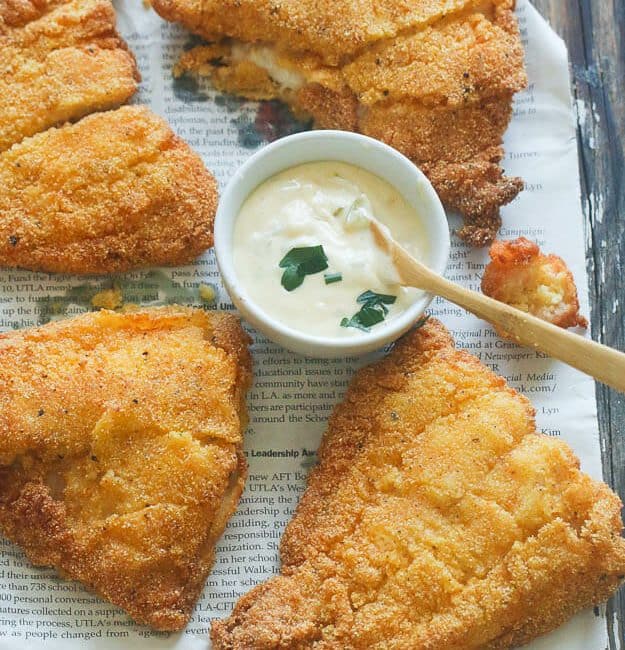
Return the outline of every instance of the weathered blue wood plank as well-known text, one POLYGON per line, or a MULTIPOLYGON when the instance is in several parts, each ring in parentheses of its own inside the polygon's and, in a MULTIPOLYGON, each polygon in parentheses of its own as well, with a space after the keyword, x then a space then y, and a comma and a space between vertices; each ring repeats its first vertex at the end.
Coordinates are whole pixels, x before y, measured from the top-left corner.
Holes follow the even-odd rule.
MULTIPOLYGON (((586 222, 588 247, 587 256, 590 280, 593 338, 625 351, 625 2, 621 0, 575 0, 569 3, 558 0, 533 0, 536 6, 566 41, 569 49, 572 66, 573 89, 579 107, 578 126, 583 205, 586 222)), ((625 501, 625 396, 598 385, 597 395, 605 477, 625 501)), ((625 648, 625 589, 609 605, 610 650, 625 648), (611 626, 615 612, 617 622, 611 626)))

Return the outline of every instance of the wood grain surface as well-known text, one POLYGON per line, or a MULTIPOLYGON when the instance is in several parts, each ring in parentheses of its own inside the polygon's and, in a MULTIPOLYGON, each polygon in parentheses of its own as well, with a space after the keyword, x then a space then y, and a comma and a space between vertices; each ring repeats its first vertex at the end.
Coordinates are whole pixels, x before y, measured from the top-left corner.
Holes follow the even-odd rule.
MULTIPOLYGON (((574 96, 578 110, 578 133, 583 206, 585 221, 592 314, 592 337, 621 350, 625 350, 625 89, 625 0, 533 0, 536 7, 564 39, 569 49, 574 96)), ((604 475, 625 502, 625 395, 597 385, 597 395, 604 475)), ((625 588, 608 605, 608 630, 611 650, 625 649, 625 588)))

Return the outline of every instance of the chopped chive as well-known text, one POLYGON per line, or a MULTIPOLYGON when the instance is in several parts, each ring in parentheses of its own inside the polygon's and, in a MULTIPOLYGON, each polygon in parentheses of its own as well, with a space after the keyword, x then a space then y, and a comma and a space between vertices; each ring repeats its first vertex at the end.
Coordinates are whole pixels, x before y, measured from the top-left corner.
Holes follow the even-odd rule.
POLYGON ((335 273, 328 273, 324 274, 325 285, 326 284, 330 284, 342 281, 342 274, 341 272, 337 272, 335 273))

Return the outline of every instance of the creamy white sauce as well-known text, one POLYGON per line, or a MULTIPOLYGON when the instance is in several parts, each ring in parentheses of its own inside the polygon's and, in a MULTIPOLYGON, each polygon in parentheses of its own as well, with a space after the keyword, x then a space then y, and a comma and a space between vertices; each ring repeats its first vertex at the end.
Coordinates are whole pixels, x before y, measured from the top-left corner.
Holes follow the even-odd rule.
POLYGON ((238 278, 247 297, 269 315, 285 325, 301 332, 324 337, 343 338, 367 335, 360 330, 339 325, 343 317, 351 318, 360 308, 355 299, 366 290, 397 296, 396 302, 390 306, 385 321, 373 326, 371 331, 377 331, 395 318, 423 293, 418 290, 399 286, 397 273, 388 254, 377 245, 369 228, 368 217, 373 216, 388 227, 395 238, 417 258, 423 258, 425 238, 420 217, 395 188, 380 178, 358 167, 340 162, 326 161, 304 164, 287 170, 267 180, 253 191, 242 206, 234 228, 233 259, 238 278), (281 284, 282 270, 278 263, 292 248, 322 245, 328 260, 328 268, 320 273, 306 276, 301 286, 289 292, 281 284), (343 281, 325 284, 324 274, 341 272, 343 281))
POLYGON ((304 85, 305 80, 303 76, 294 71, 280 66, 277 62, 275 53, 270 47, 262 45, 253 45, 239 42, 235 42, 232 46, 231 54, 233 62, 239 62, 247 60, 264 69, 273 80, 280 85, 283 90, 289 90, 296 91, 304 85))

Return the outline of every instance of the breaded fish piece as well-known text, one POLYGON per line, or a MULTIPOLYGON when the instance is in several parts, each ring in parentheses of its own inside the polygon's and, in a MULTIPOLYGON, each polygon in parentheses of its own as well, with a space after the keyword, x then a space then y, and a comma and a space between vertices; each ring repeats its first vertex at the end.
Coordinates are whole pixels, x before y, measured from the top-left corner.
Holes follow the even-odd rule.
POLYGON ((115 14, 110 0, 0 0, 0 137, 0 151, 8 149, 11 145, 52 126, 77 119, 94 111, 111 109, 124 103, 136 92, 140 78, 134 58, 115 29, 115 14))
POLYGON ((510 241, 495 240, 489 251, 491 261, 485 268, 481 284, 482 292, 486 295, 564 328, 580 326, 585 328, 588 324, 587 320, 580 314, 577 290, 573 276, 563 259, 556 255, 544 255, 536 244, 523 237, 510 241))
POLYGON ((242 450, 242 433, 247 421, 244 396, 252 378, 248 338, 233 315, 173 306, 121 314, 104 310, 33 329, 0 334, 0 530, 22 547, 33 564, 55 567, 65 577, 78 580, 107 600, 125 609, 135 620, 162 630, 180 630, 188 621, 214 561, 214 547, 238 501, 247 472, 242 450))
POLYGON ((415 3, 408 0, 361 1, 297 0, 154 0, 153 7, 167 20, 179 22, 212 43, 185 53, 174 71, 177 76, 191 71, 209 77, 217 89, 255 99, 282 99, 300 116, 312 117, 317 127, 358 131, 382 140, 402 151, 426 172, 448 208, 462 212, 466 222, 459 235, 476 246, 491 243, 500 225, 499 208, 513 199, 522 187, 521 179, 505 177, 499 163, 503 155, 502 138, 511 116, 512 96, 526 85, 522 48, 512 0, 430 0, 415 3))
POLYGON ((577 458, 565 442, 537 433, 531 404, 467 352, 454 349, 453 340, 441 324, 433 320, 404 338, 386 358, 357 372, 344 400, 332 415, 306 490, 281 542, 282 572, 243 596, 228 619, 212 623, 214 650, 304 649, 345 650, 459 650, 512 648, 556 627, 580 609, 606 599, 625 578, 625 541, 621 537, 620 500, 608 487, 580 472, 577 458))
POLYGON ((0 265, 49 272, 104 274, 148 266, 186 264, 213 244, 213 224, 217 203, 217 183, 188 145, 174 134, 167 123, 144 106, 129 106, 113 111, 91 115, 74 124, 52 129, 27 139, 0 155, 0 265))

